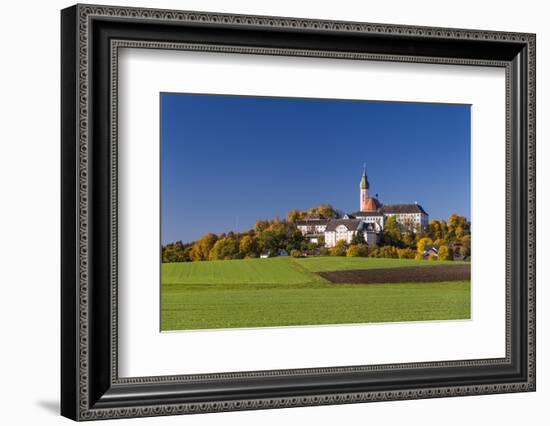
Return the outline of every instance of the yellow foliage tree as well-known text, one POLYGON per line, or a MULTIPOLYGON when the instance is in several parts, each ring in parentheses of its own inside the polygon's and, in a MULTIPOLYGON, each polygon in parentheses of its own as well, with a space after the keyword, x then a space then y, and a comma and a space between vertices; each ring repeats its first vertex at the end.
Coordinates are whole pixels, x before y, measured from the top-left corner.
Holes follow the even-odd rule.
POLYGON ((239 246, 239 250, 242 256, 256 255, 258 251, 258 246, 256 238, 250 235, 246 235, 240 239, 239 246))
POLYGON ((441 245, 438 250, 438 259, 441 260, 453 260, 453 253, 448 246, 444 245, 441 245))
POLYGON ((410 248, 406 247, 408 248, 398 249, 398 255, 400 259, 414 259, 416 254, 414 250, 410 248))
POLYGON ((349 257, 367 257, 368 255, 368 246, 364 244, 353 244, 348 247, 348 248, 346 252, 346 256, 349 257))
POLYGON ((210 251, 218 239, 217 235, 210 233, 203 236, 200 240, 196 241, 191 250, 190 254, 192 261, 197 261, 208 260, 210 251))
POLYGON ((417 243, 417 251, 419 254, 423 254, 427 245, 432 245, 433 243, 433 241, 428 237, 423 237, 425 238, 421 238, 417 243))
POLYGON ((337 242, 335 246, 331 248, 329 252, 331 256, 346 256, 347 246, 346 242, 343 240, 341 240, 337 242))

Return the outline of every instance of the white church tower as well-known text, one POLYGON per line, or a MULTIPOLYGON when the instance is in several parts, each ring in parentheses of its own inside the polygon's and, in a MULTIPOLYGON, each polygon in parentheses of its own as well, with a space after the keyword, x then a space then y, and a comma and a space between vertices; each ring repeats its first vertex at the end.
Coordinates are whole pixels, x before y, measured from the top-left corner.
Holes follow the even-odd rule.
POLYGON ((366 211, 367 209, 367 205, 369 197, 368 193, 369 189, 369 184, 366 173, 366 165, 364 165, 364 169, 363 174, 360 181, 360 206, 359 210, 362 211, 366 211))
POLYGON ((360 182, 360 212, 375 212, 382 206, 379 202, 376 197, 369 197, 369 184, 366 173, 366 167, 364 164, 364 170, 360 182))

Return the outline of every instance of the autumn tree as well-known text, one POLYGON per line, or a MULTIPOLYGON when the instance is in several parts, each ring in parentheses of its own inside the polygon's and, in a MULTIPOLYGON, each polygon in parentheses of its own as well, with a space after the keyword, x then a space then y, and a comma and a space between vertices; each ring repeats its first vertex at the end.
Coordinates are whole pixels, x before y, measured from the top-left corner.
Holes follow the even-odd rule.
POLYGON ((441 233, 440 238, 448 242, 449 240, 449 232, 447 224, 447 222, 443 219, 439 221, 439 225, 440 233, 441 233))
POLYGON ((305 218, 306 214, 307 213, 298 209, 294 209, 290 211, 289 211, 287 215, 287 218, 289 222, 294 223, 305 218))
POLYGON ((419 254, 423 254, 426 248, 426 246, 434 244, 433 243, 433 241, 428 237, 423 237, 425 238, 421 238, 417 243, 417 251, 419 254))
POLYGON ((448 246, 444 245, 440 245, 438 251, 438 259, 441 260, 453 260, 454 258, 453 253, 448 246))
POLYGON ((347 244, 345 240, 340 240, 336 242, 336 245, 329 250, 329 254, 332 256, 346 256, 347 246, 347 244))
POLYGON ((433 245, 437 247, 442 246, 440 245, 445 245, 446 243, 444 239, 438 238, 433 241, 433 245))
POLYGON ((380 257, 387 258, 397 258, 399 257, 398 248, 394 246, 388 245, 386 245, 379 248, 379 253, 380 257))
POLYGON ((258 242, 255 236, 249 235, 245 235, 240 239, 239 244, 239 251, 242 257, 256 257, 259 251, 258 242))
POLYGON ((397 247, 386 245, 384 246, 375 248, 371 250, 369 250, 369 257, 380 258, 398 258, 399 256, 397 247))
POLYGON ((258 220, 255 224, 255 225, 254 229, 256 233, 258 233, 262 232, 268 228, 270 224, 270 221, 268 220, 258 220))
POLYGON ((408 247, 405 248, 399 249, 398 250, 398 257, 401 259, 414 259, 416 254, 416 253, 412 248, 408 247))
POLYGON ((346 256, 349 257, 367 257, 369 252, 368 246, 365 244, 352 244, 347 248, 346 252, 346 256))
POLYGON ((470 256, 471 254, 471 237, 470 235, 466 235, 461 238, 460 243, 460 255, 464 257, 470 256))
POLYGON ((454 214, 449 215, 448 229, 448 233, 451 241, 457 240, 470 233, 470 224, 465 217, 454 214))
POLYGON ((332 205, 328 204, 321 204, 321 205, 317 207, 317 213, 323 218, 327 219, 336 218, 338 215, 335 209, 332 205))
MULTIPOLYGON (((428 228, 428 232, 433 240, 442 239, 446 237, 446 232, 444 236, 443 234, 443 230, 441 225, 442 224, 440 223, 445 221, 440 221, 433 219, 429 222, 428 228)), ((446 230, 446 225, 445 228, 446 230)))
POLYGON ((208 260, 210 251, 218 240, 217 234, 208 233, 199 240, 195 242, 191 250, 190 255, 193 261, 199 261, 208 260))

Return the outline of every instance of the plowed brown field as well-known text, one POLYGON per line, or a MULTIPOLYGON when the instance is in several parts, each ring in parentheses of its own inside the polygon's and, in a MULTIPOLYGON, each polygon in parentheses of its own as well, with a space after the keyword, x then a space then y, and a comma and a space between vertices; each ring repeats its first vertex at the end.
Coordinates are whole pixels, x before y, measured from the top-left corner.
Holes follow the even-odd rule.
POLYGON ((358 270, 335 271, 327 272, 317 272, 320 276, 333 283, 350 283, 354 284, 375 283, 396 283, 419 282, 455 281, 470 280, 470 264, 459 264, 457 265, 451 265, 417 266, 393 268, 358 270))

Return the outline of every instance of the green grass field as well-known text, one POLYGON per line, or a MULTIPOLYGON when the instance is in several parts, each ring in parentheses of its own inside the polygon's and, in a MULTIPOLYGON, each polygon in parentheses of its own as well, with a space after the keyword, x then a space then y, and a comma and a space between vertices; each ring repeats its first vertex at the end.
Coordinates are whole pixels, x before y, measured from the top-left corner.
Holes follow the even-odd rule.
POLYGON ((387 268, 405 266, 443 264, 438 262, 392 259, 325 257, 294 259, 287 257, 278 258, 162 264, 162 297, 161 330, 176 330, 301 325, 360 323, 429 320, 464 319, 470 318, 470 281, 461 281, 426 283, 372 284, 331 284, 313 272, 360 269, 387 268))

